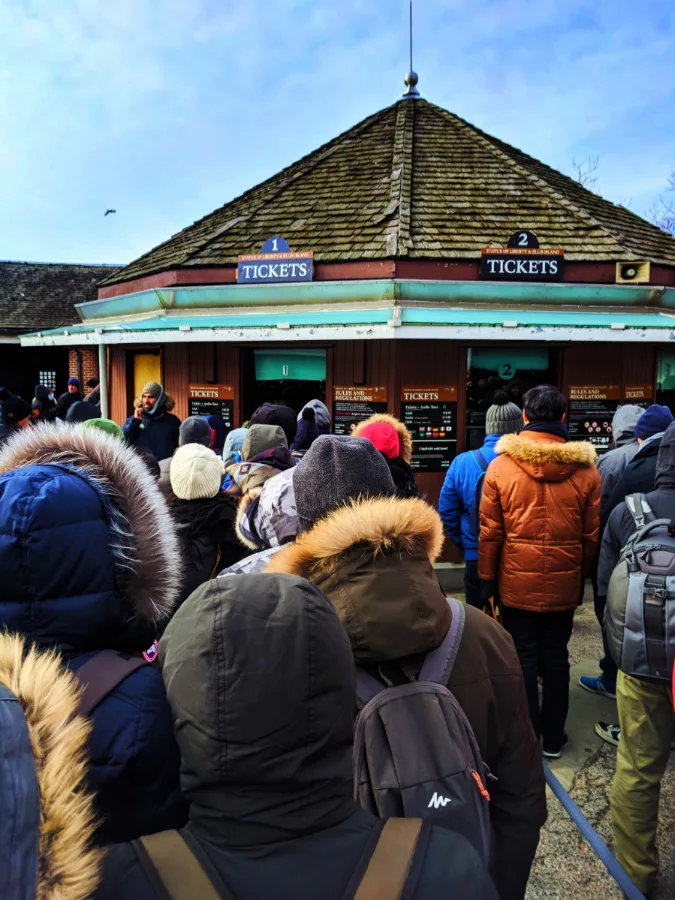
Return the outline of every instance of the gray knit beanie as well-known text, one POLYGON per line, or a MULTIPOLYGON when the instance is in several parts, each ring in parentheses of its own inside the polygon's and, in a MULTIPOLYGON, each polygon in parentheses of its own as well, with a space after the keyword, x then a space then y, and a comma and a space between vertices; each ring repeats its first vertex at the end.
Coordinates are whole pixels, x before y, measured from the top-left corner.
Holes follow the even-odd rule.
POLYGON ((194 415, 187 418, 181 423, 179 431, 179 447, 187 444, 198 443, 210 448, 212 441, 212 433, 211 428, 207 420, 203 416, 194 415))
POLYGON ((348 436, 321 435, 314 442, 295 471, 293 479, 297 512, 301 530, 306 531, 327 514, 351 500, 366 496, 377 497, 395 495, 395 486, 387 463, 381 454, 369 440, 348 436))
POLYGON ((523 429, 524 425, 522 410, 510 400, 509 395, 504 391, 498 391, 494 394, 493 403, 489 408, 486 415, 486 434, 501 434, 518 433, 523 429))

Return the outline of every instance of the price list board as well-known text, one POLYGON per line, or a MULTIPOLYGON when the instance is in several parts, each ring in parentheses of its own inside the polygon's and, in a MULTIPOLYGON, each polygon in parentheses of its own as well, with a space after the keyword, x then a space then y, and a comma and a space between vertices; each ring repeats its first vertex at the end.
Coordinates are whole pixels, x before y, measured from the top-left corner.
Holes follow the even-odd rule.
POLYGON ((570 387, 568 419, 569 434, 573 440, 589 440, 595 447, 597 452, 601 454, 609 450, 612 434, 612 419, 621 401, 621 392, 618 385, 583 385, 570 387))
POLYGON ((374 414, 387 412, 387 388, 375 386, 359 387, 343 386, 335 386, 334 390, 333 403, 333 430, 335 434, 341 435, 350 434, 356 424, 369 418, 374 414))
POLYGON ((639 406, 645 409, 653 403, 653 386, 650 384, 642 384, 640 385, 625 385, 623 393, 624 403, 639 406))
POLYGON ((188 385, 188 414, 200 416, 217 415, 222 418, 228 431, 234 427, 234 388, 229 385, 188 385))
POLYGON ((401 394, 401 418, 413 437, 413 450, 412 469, 421 472, 446 472, 456 454, 457 426, 457 388, 453 385, 442 385, 438 386, 419 386, 403 387, 401 394))

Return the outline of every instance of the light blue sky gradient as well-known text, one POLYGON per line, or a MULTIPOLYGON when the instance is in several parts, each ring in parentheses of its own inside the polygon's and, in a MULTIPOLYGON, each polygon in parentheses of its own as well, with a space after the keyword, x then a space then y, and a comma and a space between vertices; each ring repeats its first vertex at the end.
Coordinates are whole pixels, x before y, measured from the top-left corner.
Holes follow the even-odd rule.
MULTIPOLYGON (((131 260, 200 217, 399 97, 407 64, 407 0, 2 0, 0 7, 0 123, 0 259, 121 263, 131 260), (107 207, 118 211, 104 218, 107 207)), ((570 175, 573 157, 600 156, 597 192, 642 214, 653 204, 675 166, 675 0, 415 0, 415 63, 423 96, 570 175)))

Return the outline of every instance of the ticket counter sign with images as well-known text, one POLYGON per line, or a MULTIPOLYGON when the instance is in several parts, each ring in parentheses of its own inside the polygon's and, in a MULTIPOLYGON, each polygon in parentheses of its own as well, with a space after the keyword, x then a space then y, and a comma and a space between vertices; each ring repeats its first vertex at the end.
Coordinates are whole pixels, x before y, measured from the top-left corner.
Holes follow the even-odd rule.
POLYGON ((589 440, 595 447, 598 453, 604 453, 609 449, 612 436, 612 420, 621 400, 621 391, 619 385, 570 385, 568 419, 569 434, 573 440, 589 440))
POLYGON ((234 388, 230 385, 202 385, 194 384, 188 386, 188 414, 202 416, 217 415, 222 418, 229 432, 234 426, 234 388))
POLYGON ((401 393, 401 419, 410 432, 413 440, 413 450, 412 469, 422 472, 445 472, 456 454, 457 428, 457 387, 453 385, 436 385, 434 386, 403 386, 401 393))
POLYGON ((366 419, 375 414, 387 412, 387 388, 382 386, 367 386, 363 387, 343 386, 335 386, 333 394, 333 430, 335 434, 350 434, 357 423, 366 419))

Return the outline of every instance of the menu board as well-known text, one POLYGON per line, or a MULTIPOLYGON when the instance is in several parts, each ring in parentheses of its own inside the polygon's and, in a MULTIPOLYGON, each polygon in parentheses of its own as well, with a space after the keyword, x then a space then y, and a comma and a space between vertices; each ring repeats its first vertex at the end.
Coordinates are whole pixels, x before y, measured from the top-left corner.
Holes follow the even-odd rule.
POLYGON ((582 385, 570 387, 568 418, 568 426, 570 435, 573 440, 588 440, 594 445, 598 453, 605 453, 609 448, 612 436, 612 419, 620 403, 621 393, 618 385, 582 385))
POLYGON ((653 400, 653 384, 641 384, 639 385, 624 385, 623 397, 624 403, 638 406, 646 408, 652 404, 653 400))
POLYGON ((457 424, 457 389, 455 385, 442 385, 438 386, 419 386, 403 387, 401 394, 401 419, 411 433, 413 440, 413 456, 411 465, 414 470, 422 472, 445 472, 456 454, 457 424))
POLYGON ((222 418, 228 431, 234 427, 234 388, 229 385, 188 385, 188 414, 200 416, 217 415, 222 418))
POLYGON ((369 418, 374 414, 387 412, 387 388, 375 386, 359 387, 345 386, 335 386, 334 390, 333 405, 333 432, 339 435, 350 434, 357 423, 369 418))

